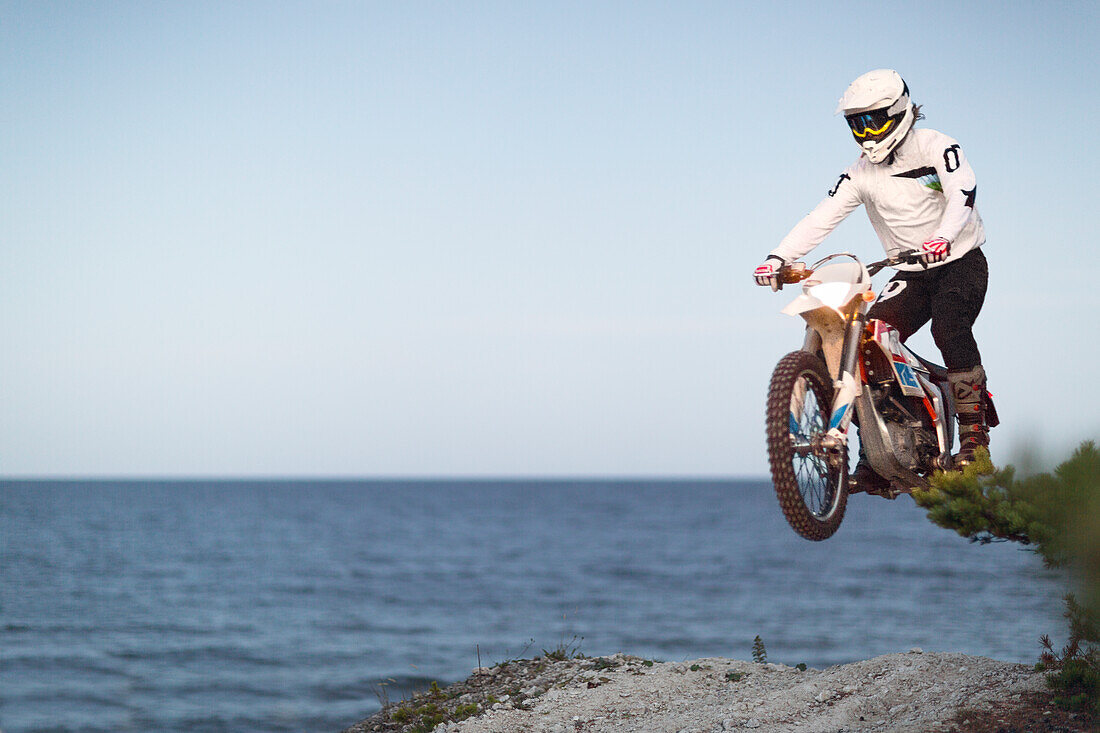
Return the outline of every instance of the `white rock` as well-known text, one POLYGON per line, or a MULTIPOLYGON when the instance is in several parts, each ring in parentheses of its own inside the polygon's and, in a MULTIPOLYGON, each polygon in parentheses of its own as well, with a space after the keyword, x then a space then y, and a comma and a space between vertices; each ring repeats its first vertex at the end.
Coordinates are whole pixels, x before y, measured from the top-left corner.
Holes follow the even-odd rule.
POLYGON ((780 665, 760 665, 725 659, 702 660, 642 667, 636 663, 624 669, 597 672, 614 680, 614 684, 590 690, 581 675, 589 671, 580 666, 554 665, 542 681, 543 694, 535 700, 526 689, 522 696, 534 712, 511 711, 508 704, 462 723, 457 730, 439 728, 436 733, 521 733, 574 733, 578 723, 586 729, 623 733, 676 733, 697 729, 705 733, 742 730, 868 731, 887 731, 905 719, 906 731, 943 730, 943 722, 957 703, 985 704, 994 699, 1010 699, 1012 694, 1042 689, 1042 676, 1022 667, 980 658, 910 650, 909 654, 886 656, 797 675, 792 668, 780 665), (694 676, 681 674, 692 663, 714 669, 694 676), (748 674, 737 684, 723 680, 726 670, 748 674), (844 704, 827 708, 836 698, 844 699, 844 704))

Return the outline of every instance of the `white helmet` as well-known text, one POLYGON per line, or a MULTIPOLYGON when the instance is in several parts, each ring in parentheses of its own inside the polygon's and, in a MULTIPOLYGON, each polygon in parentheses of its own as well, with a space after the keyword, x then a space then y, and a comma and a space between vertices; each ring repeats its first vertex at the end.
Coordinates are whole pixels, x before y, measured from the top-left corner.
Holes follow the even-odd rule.
POLYGON ((839 101, 835 114, 844 113, 857 143, 871 163, 879 163, 885 160, 909 132, 915 120, 913 105, 910 101, 908 87, 898 72, 890 69, 880 69, 865 73, 853 81, 839 101))

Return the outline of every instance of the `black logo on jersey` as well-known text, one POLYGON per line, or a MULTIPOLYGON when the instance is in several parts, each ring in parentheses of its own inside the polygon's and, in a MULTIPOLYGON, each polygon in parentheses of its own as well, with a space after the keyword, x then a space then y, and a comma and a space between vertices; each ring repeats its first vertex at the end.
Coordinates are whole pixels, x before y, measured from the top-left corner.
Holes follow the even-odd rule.
POLYGON ((842 173, 833 189, 828 192, 828 195, 831 197, 835 196, 841 184, 845 180, 851 180, 849 176, 845 173, 842 173))
POLYGON ((976 185, 971 189, 962 191, 967 197, 963 205, 973 209, 976 196, 976 185))
POLYGON ((901 173, 893 174, 893 177, 909 178, 914 179, 919 179, 926 176, 932 176, 936 175, 936 168, 929 166, 919 168, 907 171, 901 173))
POLYGON ((954 144, 946 149, 943 155, 945 164, 946 172, 951 173, 957 170, 961 165, 960 152, 960 144, 954 144))

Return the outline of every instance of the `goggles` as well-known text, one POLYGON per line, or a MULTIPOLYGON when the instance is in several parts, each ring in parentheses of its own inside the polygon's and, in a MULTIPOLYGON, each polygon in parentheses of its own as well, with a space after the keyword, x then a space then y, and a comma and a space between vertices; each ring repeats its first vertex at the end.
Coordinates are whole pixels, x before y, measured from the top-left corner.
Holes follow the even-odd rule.
POLYGON ((846 119, 852 132, 856 137, 861 139, 868 136, 876 137, 885 133, 893 126, 895 119, 888 114, 888 109, 883 109, 846 115, 846 119))

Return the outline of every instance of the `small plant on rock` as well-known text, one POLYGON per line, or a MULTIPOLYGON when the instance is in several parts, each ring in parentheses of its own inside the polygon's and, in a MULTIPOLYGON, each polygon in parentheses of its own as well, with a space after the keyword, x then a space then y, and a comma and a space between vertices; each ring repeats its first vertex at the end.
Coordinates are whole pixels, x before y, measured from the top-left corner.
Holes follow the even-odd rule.
POLYGON ((598 670, 613 669, 618 667, 621 663, 601 657, 594 659, 590 669, 598 670))
POLYGON ((752 657, 754 662, 760 664, 767 663, 767 652, 763 641, 759 635, 756 635, 753 642, 752 651, 752 657))
POLYGON ((578 653, 583 637, 574 636, 568 643, 563 641, 553 650, 542 649, 544 656, 548 659, 556 661, 563 661, 584 656, 578 653))

